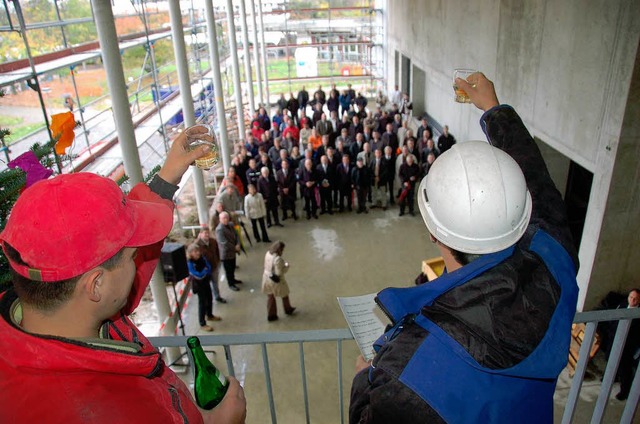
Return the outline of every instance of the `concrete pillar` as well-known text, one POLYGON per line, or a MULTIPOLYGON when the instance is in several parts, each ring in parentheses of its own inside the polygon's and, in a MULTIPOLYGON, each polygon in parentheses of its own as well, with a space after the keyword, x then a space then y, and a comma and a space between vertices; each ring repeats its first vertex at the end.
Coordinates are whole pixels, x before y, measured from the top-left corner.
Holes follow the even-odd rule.
MULTIPOLYGON (((242 28, 245 70, 247 87, 249 98, 249 107, 252 115, 255 110, 255 106, 253 86, 253 80, 251 72, 251 55, 249 47, 249 41, 246 18, 245 0, 240 0, 240 19, 242 28)), ((243 138, 244 134, 242 134, 243 138)))
POLYGON ((230 46, 230 50, 232 62, 232 68, 234 81, 238 128, 239 139, 243 140, 245 131, 244 114, 242 99, 239 65, 236 38, 236 32, 234 20, 234 12, 232 0, 227 0, 227 10, 228 26, 230 46))
POLYGON ((267 63, 266 46, 264 35, 265 30, 263 21, 262 8, 262 3, 260 0, 258 3, 258 8, 260 24, 261 42, 261 49, 263 61, 263 71, 265 91, 265 96, 267 111, 269 114, 270 105, 270 101, 268 71, 267 72, 268 67, 267 63))
MULTIPOLYGON (((626 40, 617 53, 619 59, 611 62, 616 64, 604 91, 609 98, 609 106, 604 117, 602 129, 602 146, 598 155, 580 249, 581 266, 577 277, 580 289, 579 304, 581 308, 591 309, 612 290, 625 293, 640 285, 640 252, 637 235, 640 230, 640 163, 638 159, 640 152, 640 123, 638 119, 640 108, 640 50, 638 46, 638 34, 621 33, 621 39, 626 40), (629 64, 630 50, 636 48, 634 64, 629 64), (628 88, 628 94, 622 94, 628 88)), ((621 13, 629 23, 640 9, 637 5, 621 13)))
MULTIPOLYGON (((113 13, 110 2, 106 2, 99 0, 91 0, 105 69, 109 70, 107 74, 107 83, 111 95, 113 111, 126 174, 130 179, 132 185, 142 182, 143 178, 133 124, 129 106, 128 98, 113 13)), ((170 309, 163 274, 159 263, 150 282, 155 305, 158 311, 160 322, 163 322, 168 317, 170 309)), ((168 348, 167 353, 169 363, 181 356, 178 348, 168 348)))
MULTIPOLYGON (((167 293, 162 265, 158 262, 153 274, 150 286, 157 311, 160 323, 164 323, 171 313, 171 309, 167 293)), ((173 363, 180 358, 181 353, 179 348, 175 347, 170 347, 166 349, 167 359, 167 363, 173 363)), ((165 325, 161 332, 161 336, 174 336, 175 327, 171 326, 172 328, 165 325)))
POLYGON ((94 13, 97 31, 103 60, 104 68, 110 70, 106 74, 108 86, 111 98, 114 117, 126 175, 128 176, 132 186, 143 181, 143 177, 130 108, 114 19, 111 3, 97 0, 92 0, 91 2, 94 13))
POLYGON ((256 73, 256 79, 260 104, 264 106, 264 99, 262 87, 262 79, 261 74, 262 72, 259 57, 258 48, 259 50, 258 35, 258 29, 256 17, 255 5, 254 0, 249 0, 253 24, 253 49, 256 73))
MULTIPOLYGON (((181 96, 182 99, 185 128, 195 125, 195 117, 188 66, 182 21, 182 17, 179 0, 169 0, 169 9, 175 58, 181 96)), ((192 165, 191 169, 194 182, 199 222, 202 225, 208 225, 209 218, 208 213, 208 207, 205 192, 202 170, 192 165)))
POLYGON ((230 147, 228 142, 226 122, 223 97, 222 82, 220 71, 220 65, 215 19, 212 1, 205 1, 205 6, 207 26, 209 39, 209 49, 211 66, 213 75, 214 89, 216 105, 216 109, 219 127, 219 143, 221 150, 221 154, 223 161, 223 169, 226 176, 230 165, 230 147))

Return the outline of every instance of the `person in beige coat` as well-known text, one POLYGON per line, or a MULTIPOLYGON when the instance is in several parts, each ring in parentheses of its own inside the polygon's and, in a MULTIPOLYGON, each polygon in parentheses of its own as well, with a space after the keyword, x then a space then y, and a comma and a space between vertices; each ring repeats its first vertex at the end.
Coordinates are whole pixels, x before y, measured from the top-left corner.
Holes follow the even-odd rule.
POLYGON ((285 243, 279 240, 272 244, 265 256, 262 283, 262 292, 268 296, 267 306, 268 314, 268 321, 274 321, 278 319, 277 311, 276 296, 282 298, 284 310, 287 315, 292 315, 297 308, 291 306, 289 298, 289 287, 286 280, 285 275, 289 268, 289 264, 282 258, 282 254, 285 247, 285 243), (280 279, 276 283, 271 277, 275 275, 280 279))

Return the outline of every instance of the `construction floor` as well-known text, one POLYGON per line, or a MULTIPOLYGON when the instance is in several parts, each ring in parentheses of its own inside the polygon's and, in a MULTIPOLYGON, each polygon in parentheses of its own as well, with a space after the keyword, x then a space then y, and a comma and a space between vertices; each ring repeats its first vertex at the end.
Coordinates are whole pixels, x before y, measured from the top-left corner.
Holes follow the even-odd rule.
MULTIPOLYGON (((293 316, 286 316, 278 299, 279 321, 267 322, 266 297, 260 290, 264 256, 269 244, 254 242, 252 248, 247 242, 247 254, 239 257, 236 277, 244 282, 239 292, 230 292, 224 280, 219 284, 228 304, 214 304, 214 314, 222 316, 222 321, 211 323, 215 328, 214 334, 238 334, 346 328, 346 323, 336 300, 336 296, 352 296, 376 292, 388 286, 411 286, 421 269, 421 260, 439 256, 434 244, 430 243, 426 229, 419 214, 398 217, 398 206, 386 210, 373 209, 367 214, 346 213, 320 216, 318 220, 307 221, 297 205, 302 219, 284 221, 284 227, 271 227, 268 231, 272 242, 279 239, 287 243, 283 257, 291 264, 286 277, 291 289, 291 302, 297 309, 293 316)), ((339 392, 336 342, 304 344, 307 385, 309 392, 309 407, 310 423, 340 424, 339 392)), ((267 347, 278 423, 295 424, 306 422, 298 344, 280 344, 267 347)), ((260 345, 232 347, 232 353, 236 376, 244 387, 247 399, 247 423, 271 423, 260 345)), ((342 353, 343 357, 342 378, 345 421, 355 360, 359 352, 353 340, 343 343, 342 353)), ((596 377, 584 384, 579 407, 574 423, 588 422, 599 391, 600 379, 596 377)), ((197 300, 192 298, 184 312, 186 334, 213 334, 201 332, 197 319, 197 300)), ((555 421, 560 422, 570 380, 566 369, 561 376, 556 393, 555 421)), ((617 384, 612 391, 604 422, 618 422, 624 404, 613 397, 617 391, 617 384)), ((214 347, 214 363, 227 373, 224 351, 219 347, 214 347)), ((175 368, 188 383, 191 377, 187 369, 175 368)))

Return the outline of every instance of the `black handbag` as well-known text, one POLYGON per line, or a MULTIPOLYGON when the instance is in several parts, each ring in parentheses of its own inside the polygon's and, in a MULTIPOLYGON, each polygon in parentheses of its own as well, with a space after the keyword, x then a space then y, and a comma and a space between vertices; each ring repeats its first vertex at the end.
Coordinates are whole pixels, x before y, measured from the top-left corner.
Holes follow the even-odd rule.
POLYGON ((275 259, 273 260, 271 272, 269 276, 270 279, 275 283, 279 283, 281 279, 279 278, 281 277, 274 273, 274 265, 275 259))
POLYGON ((191 289, 193 294, 198 294, 200 291, 201 280, 198 279, 193 277, 194 276, 190 276, 189 279, 191 283, 191 289))

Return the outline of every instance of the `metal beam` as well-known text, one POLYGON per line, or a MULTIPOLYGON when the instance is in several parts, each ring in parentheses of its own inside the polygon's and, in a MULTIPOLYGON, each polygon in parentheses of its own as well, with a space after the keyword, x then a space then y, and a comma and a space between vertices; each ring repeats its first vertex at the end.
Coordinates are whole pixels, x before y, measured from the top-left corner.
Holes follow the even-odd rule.
MULTIPOLYGON (((240 20, 242 28, 243 40, 243 47, 245 67, 245 78, 247 85, 247 89, 249 97, 249 107, 252 114, 255 110, 254 92, 253 85, 253 80, 251 70, 251 53, 249 47, 249 42, 245 6, 245 0, 240 0, 240 20)), ((240 135, 244 138, 244 133, 240 135)))
POLYGON ((245 131, 245 127, 242 96, 242 92, 240 78, 240 73, 238 55, 236 37, 236 32, 234 19, 233 0, 227 0, 227 7, 228 29, 230 48, 230 53, 232 61, 232 68, 234 83, 234 91, 236 102, 237 121, 238 129, 238 139, 243 140, 245 131))
POLYGON ((109 91, 111 95, 113 112, 118 135, 119 144, 121 148, 125 171, 130 181, 132 186, 143 181, 143 177, 132 118, 120 52, 111 3, 100 0, 91 0, 92 7, 94 12, 97 31, 100 42, 104 68, 110 70, 106 74, 109 91))
POLYGON ((216 25, 214 17, 213 5, 211 1, 205 1, 205 9, 209 40, 209 48, 211 67, 213 75, 214 93, 216 104, 216 110, 219 128, 219 143, 223 164, 224 174, 227 174, 230 164, 230 153, 227 130, 221 77, 220 68, 221 70, 218 48, 217 34, 216 25))
POLYGON ((249 0, 252 18, 253 26, 253 49, 256 73, 256 78, 258 90, 258 93, 261 105, 264 105, 264 99, 262 87, 261 68, 258 50, 259 49, 258 38, 258 29, 256 17, 255 3, 254 0, 249 0))
MULTIPOLYGON (((185 128, 195 125, 195 115, 193 103, 186 51, 183 26, 179 0, 169 0, 169 10, 176 66, 179 82, 180 92, 182 99, 185 128)), ((207 201, 204 186, 204 181, 202 170, 192 165, 192 173, 194 180, 195 191, 199 222, 202 225, 207 225, 209 218, 207 201)))
POLYGON ((265 44, 264 31, 265 33, 262 11, 262 2, 258 0, 258 10, 260 23, 261 43, 261 49, 263 61, 263 71, 265 90, 265 98, 266 102, 267 114, 269 114, 270 104, 269 84, 267 54, 266 56, 265 44))

